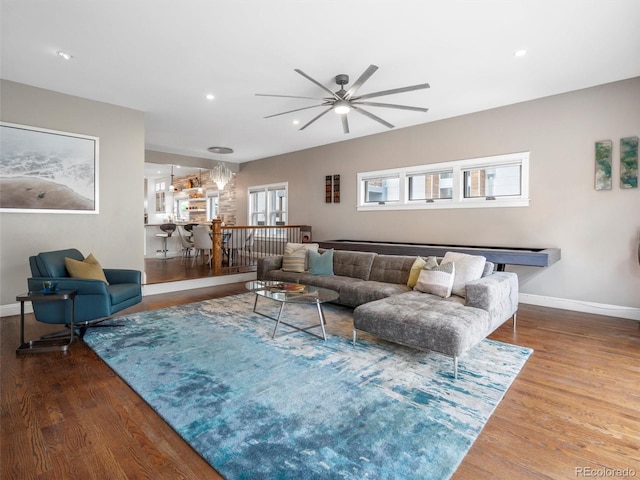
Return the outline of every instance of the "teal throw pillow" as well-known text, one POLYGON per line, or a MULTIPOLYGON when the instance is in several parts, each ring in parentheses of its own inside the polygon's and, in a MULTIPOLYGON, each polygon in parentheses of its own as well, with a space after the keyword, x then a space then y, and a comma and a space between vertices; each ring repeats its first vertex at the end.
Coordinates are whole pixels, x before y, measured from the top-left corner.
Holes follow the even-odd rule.
POLYGON ((315 275, 333 275, 333 254, 334 250, 330 249, 321 254, 312 250, 308 250, 308 260, 309 268, 308 273, 315 275))

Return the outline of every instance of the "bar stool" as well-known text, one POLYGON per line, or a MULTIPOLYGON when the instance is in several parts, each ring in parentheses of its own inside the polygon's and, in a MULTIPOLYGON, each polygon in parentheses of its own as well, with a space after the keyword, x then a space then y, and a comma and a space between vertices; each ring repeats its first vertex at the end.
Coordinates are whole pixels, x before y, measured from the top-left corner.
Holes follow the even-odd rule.
POLYGON ((168 238, 170 238, 177 227, 175 223, 166 223, 159 226, 159 227, 162 232, 154 234, 157 237, 162 238, 163 242, 163 248, 161 251, 163 252, 165 261, 167 258, 167 253, 168 249, 167 242, 168 238))

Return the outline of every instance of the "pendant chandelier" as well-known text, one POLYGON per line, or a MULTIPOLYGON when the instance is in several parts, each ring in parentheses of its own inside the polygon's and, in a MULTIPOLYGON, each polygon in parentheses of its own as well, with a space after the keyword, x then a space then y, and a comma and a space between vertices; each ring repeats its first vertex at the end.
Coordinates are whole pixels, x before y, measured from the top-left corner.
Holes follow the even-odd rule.
MULTIPOLYGON (((223 190, 228 183, 233 179, 233 172, 222 162, 218 162, 220 163, 211 170, 211 180, 216 183, 219 190, 223 190)), ((226 147, 211 147, 207 150, 212 153, 224 154, 228 154, 233 153, 233 149, 226 147)))
POLYGON ((221 162, 211 170, 211 178, 216 184, 219 190, 223 190, 227 184, 232 180, 233 176, 233 172, 222 162, 221 162))
POLYGON ((173 165, 171 165, 171 176, 170 174, 171 180, 169 188, 170 192, 174 192, 175 190, 174 182, 174 178, 173 165))

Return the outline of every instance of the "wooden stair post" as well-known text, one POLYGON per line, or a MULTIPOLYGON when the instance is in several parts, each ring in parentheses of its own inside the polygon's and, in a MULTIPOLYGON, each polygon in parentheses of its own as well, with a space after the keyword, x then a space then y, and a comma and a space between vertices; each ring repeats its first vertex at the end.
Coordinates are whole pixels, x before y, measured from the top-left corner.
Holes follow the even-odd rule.
POLYGON ((219 219, 213 219, 212 222, 212 267, 214 275, 222 275, 222 260, 223 256, 222 245, 222 221, 219 219))

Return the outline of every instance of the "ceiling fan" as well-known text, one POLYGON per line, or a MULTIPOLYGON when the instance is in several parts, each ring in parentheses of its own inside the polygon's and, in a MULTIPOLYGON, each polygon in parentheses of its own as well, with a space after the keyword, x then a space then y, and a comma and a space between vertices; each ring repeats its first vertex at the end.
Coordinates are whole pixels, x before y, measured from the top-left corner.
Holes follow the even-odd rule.
POLYGON ((423 112, 427 112, 428 108, 417 107, 385 103, 370 102, 366 100, 371 98, 429 88, 428 83, 370 93, 362 95, 356 95, 357 92, 379 67, 371 64, 349 89, 345 91, 345 87, 349 82, 349 76, 345 74, 340 74, 335 77, 335 83, 341 87, 337 92, 333 92, 327 87, 311 77, 300 69, 295 69, 296 72, 309 80, 327 92, 330 96, 320 98, 290 95, 255 94, 259 96, 321 100, 323 102, 319 104, 300 108, 268 116, 263 118, 270 118, 286 114, 313 108, 322 107, 328 107, 300 128, 302 131, 330 111, 333 110, 340 115, 344 133, 349 133, 349 126, 347 114, 352 110, 380 123, 389 128, 395 128, 392 124, 362 108, 364 106, 391 108, 423 112))

